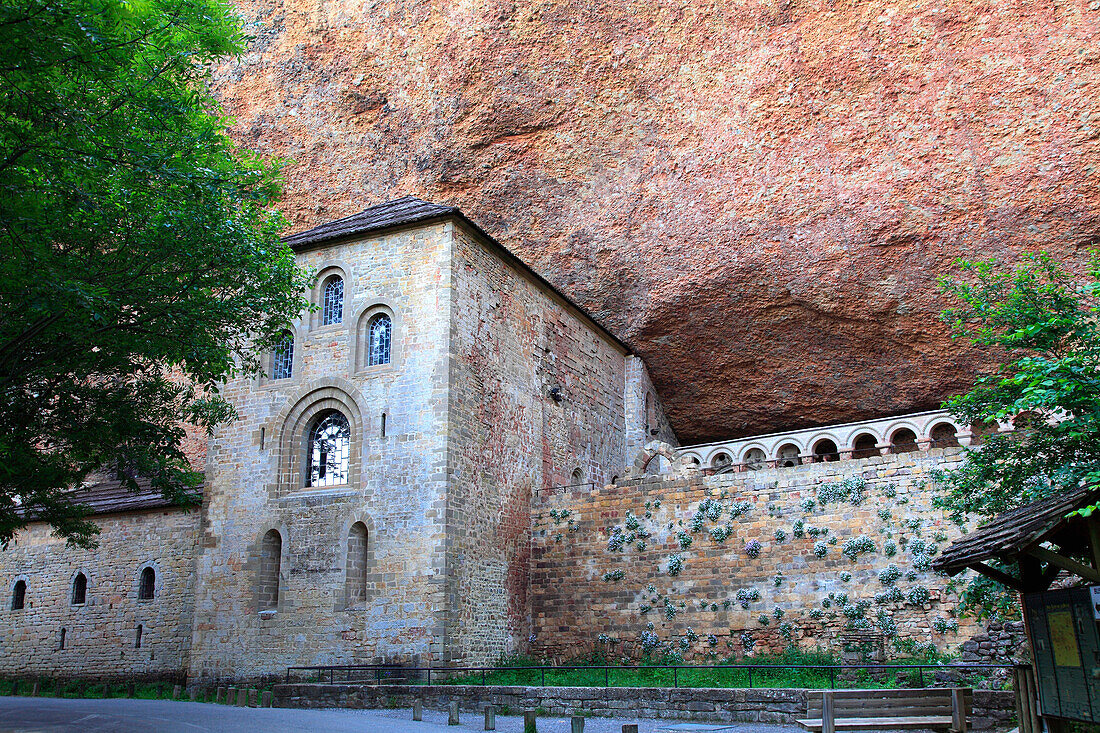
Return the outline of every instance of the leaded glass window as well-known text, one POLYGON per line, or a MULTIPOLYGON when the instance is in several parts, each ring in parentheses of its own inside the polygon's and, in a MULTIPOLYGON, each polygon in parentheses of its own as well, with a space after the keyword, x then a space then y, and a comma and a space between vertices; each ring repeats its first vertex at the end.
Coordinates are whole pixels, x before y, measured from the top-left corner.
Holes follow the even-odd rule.
POLYGON ((344 284, 342 278, 334 276, 326 281, 323 291, 323 302, 322 325, 338 324, 342 322, 344 293, 344 284))
POLYGON ((392 324, 390 317, 385 314, 379 314, 370 321, 368 332, 369 344, 367 365, 372 366, 390 363, 391 359, 391 346, 392 324))
POLYGON ((277 345, 274 352, 273 379, 284 379, 292 377, 293 361, 293 336, 289 332, 284 334, 283 340, 277 345))
POLYGON ((346 417, 337 411, 328 411, 319 418, 310 433, 309 448, 310 471, 307 485, 313 487, 323 487, 348 483, 350 458, 350 429, 346 417))

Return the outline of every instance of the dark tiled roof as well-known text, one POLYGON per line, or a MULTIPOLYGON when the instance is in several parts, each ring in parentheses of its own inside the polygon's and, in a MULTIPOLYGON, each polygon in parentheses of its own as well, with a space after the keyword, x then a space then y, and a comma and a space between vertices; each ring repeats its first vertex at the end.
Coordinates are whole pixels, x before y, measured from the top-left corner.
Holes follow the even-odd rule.
POLYGON ((1041 542, 1052 539, 1065 528, 1068 522, 1065 515, 1100 498, 1100 487, 1083 487, 1071 493, 1062 494, 1021 507, 997 516, 993 520, 953 543, 933 563, 933 569, 954 574, 975 563, 983 562, 996 557, 1010 559, 1041 542))
MULTIPOLYGON (((118 479, 111 479, 101 474, 93 474, 84 482, 83 486, 71 492, 67 497, 74 503, 88 508, 92 514, 105 514, 129 511, 162 508, 169 508, 178 506, 165 498, 160 491, 151 488, 149 480, 138 478, 138 491, 132 491, 118 479)), ((201 501, 202 489, 200 487, 194 490, 196 502, 201 501)))
POLYGON ((284 238, 285 243, 296 249, 328 241, 428 220, 452 214, 461 214, 456 207, 431 203, 412 196, 411 195, 372 206, 356 214, 323 224, 284 238))

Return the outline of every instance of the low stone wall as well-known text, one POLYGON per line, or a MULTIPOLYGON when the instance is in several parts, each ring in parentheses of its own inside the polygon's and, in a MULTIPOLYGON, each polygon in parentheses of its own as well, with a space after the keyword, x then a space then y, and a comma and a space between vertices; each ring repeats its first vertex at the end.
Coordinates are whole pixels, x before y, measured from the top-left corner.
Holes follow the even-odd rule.
MULTIPOLYGON (((805 714, 807 690, 774 688, 736 689, 730 688, 623 688, 435 685, 431 686, 282 684, 274 687, 275 706, 293 708, 410 708, 418 698, 429 709, 446 710, 450 702, 457 701, 463 711, 480 712, 487 704, 513 711, 541 708, 554 717, 578 714, 723 722, 789 723, 805 714)), ((1013 727, 1015 714, 1014 692, 1009 691, 975 690, 969 726, 976 730, 997 730, 1013 727)))

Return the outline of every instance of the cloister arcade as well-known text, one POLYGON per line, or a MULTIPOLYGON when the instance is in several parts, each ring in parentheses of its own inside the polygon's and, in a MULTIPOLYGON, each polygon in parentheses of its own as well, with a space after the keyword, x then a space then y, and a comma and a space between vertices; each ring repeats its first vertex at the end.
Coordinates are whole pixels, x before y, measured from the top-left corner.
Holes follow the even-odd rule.
POLYGON ((720 473, 792 466, 801 464, 865 458, 885 454, 896 454, 940 448, 979 445, 982 436, 994 432, 1007 432, 1013 430, 1012 423, 984 426, 961 425, 947 411, 930 411, 887 418, 764 435, 684 447, 678 450, 684 458, 709 472, 720 473))

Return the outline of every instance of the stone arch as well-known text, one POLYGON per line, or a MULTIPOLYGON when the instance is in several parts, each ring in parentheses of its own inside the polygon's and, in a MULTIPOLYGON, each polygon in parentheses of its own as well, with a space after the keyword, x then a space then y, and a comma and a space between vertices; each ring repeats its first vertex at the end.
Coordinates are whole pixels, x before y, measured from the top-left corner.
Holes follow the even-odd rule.
POLYGON ((319 307, 309 314, 310 331, 320 328, 346 328, 349 321, 349 305, 354 297, 353 288, 352 268, 343 260, 330 260, 320 266, 310 292, 310 302, 319 307), (343 289, 342 302, 343 316, 340 323, 323 325, 324 309, 324 292, 327 284, 333 276, 339 276, 343 282, 343 289))
POLYGON ((639 476, 645 474, 651 462, 655 457, 660 456, 667 460, 671 466, 679 466, 681 457, 677 449, 665 442, 656 440, 648 443, 639 451, 632 466, 633 474, 639 476))
POLYGON ((960 445, 959 438, 959 428, 953 421, 947 420, 940 420, 931 426, 929 433, 929 437, 932 447, 937 448, 956 447, 960 445))
POLYGON ((344 543, 342 563, 342 598, 338 596, 336 611, 363 609, 375 595, 383 580, 377 574, 376 550, 378 538, 372 516, 367 513, 353 515, 343 524, 340 535, 344 543))
POLYGON ((355 308, 349 321, 355 325, 352 335, 350 353, 350 367, 352 373, 357 373, 391 369, 397 366, 402 356, 400 346, 404 326, 400 312, 388 298, 377 298, 366 305, 355 308), (387 315, 390 320, 390 360, 386 364, 367 366, 369 351, 369 325, 378 315, 387 315))
POLYGON ((263 526, 257 534, 251 553, 251 563, 254 579, 254 607, 260 613, 277 610, 281 605, 286 590, 284 580, 288 576, 286 559, 289 539, 285 526, 278 524, 263 526))
POLYGON ((879 446, 881 439, 874 431, 867 429, 861 429, 860 432, 853 437, 851 448, 853 458, 858 459, 881 455, 879 446))
POLYGON ((775 448, 775 459, 777 467, 789 467, 801 464, 802 447, 797 441, 791 440, 787 440, 775 448))
POLYGON ((132 586, 133 598, 140 600, 148 600, 159 599, 165 591, 164 582, 164 576, 158 563, 154 559, 149 559, 137 566, 135 574, 132 581, 132 586), (142 595, 143 577, 146 570, 151 570, 153 574, 153 595, 151 599, 143 599, 142 595))
POLYGON ((350 432, 350 447, 348 485, 358 485, 363 445, 367 435, 363 416, 367 414, 361 394, 351 383, 339 378, 326 378, 313 381, 301 389, 268 424, 273 446, 277 446, 275 459, 278 467, 276 493, 305 489, 305 469, 308 447, 308 432, 316 416, 328 410, 338 410, 348 421, 350 432))
POLYGON ((839 460, 843 442, 832 432, 825 431, 814 435, 807 443, 810 447, 809 451, 813 456, 813 462, 829 462, 839 460))
POLYGON ((919 442, 920 438, 918 433, 910 427, 906 425, 896 425, 891 427, 890 438, 890 453, 897 454, 912 452, 919 450, 919 442))
POLYGON ((740 462, 749 470, 759 470, 767 467, 767 452, 763 444, 757 443, 753 443, 744 447, 743 451, 740 458, 740 462))

